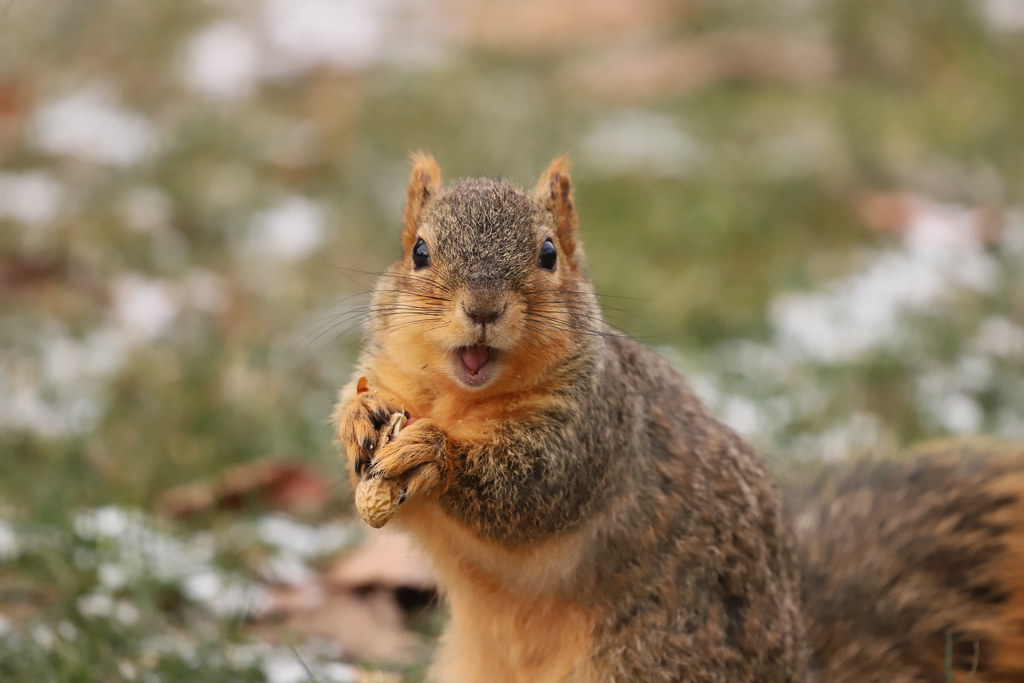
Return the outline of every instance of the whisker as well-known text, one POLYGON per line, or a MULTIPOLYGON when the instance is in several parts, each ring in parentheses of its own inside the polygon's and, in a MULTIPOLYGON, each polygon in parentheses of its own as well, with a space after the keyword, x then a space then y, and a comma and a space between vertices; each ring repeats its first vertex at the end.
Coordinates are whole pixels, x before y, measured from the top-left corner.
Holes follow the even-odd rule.
POLYGON ((342 266, 336 266, 337 269, 345 273, 350 280, 355 282, 354 278, 349 277, 347 273, 356 273, 362 275, 372 276, 379 279, 390 278, 408 280, 424 284, 433 289, 439 289, 447 292, 451 292, 452 288, 444 282, 433 280, 425 276, 403 273, 399 273, 387 271, 370 271, 354 268, 342 266))
POLYGON ((651 299, 624 296, 608 294, 594 291, 584 290, 577 290, 562 288, 551 288, 547 289, 528 290, 524 293, 530 294, 537 293, 546 293, 555 292, 569 294, 588 295, 592 295, 602 299, 606 298, 640 302, 649 303, 651 299))
MULTIPOLYGON (((602 304, 600 308, 604 319, 617 318, 623 326, 631 322, 639 323, 641 327, 629 330, 633 333, 653 326, 655 324, 650 319, 634 311, 619 307, 610 306, 602 304)), ((535 305, 541 310, 555 311, 560 308, 575 315, 579 315, 580 311, 591 311, 591 303, 573 300, 557 299, 548 299, 546 300, 530 300, 530 305, 535 305)))
POLYGON ((530 318, 538 324, 547 326, 553 329, 557 329, 562 331, 573 332, 603 336, 617 336, 613 333, 610 333, 606 331, 549 316, 538 315, 534 315, 530 318))
POLYGON ((442 297, 428 294, 414 290, 392 289, 380 289, 376 292, 383 292, 405 294, 413 297, 422 298, 444 302, 450 302, 451 298, 442 297))
POLYGON ((422 325, 430 322, 433 320, 441 320, 441 324, 437 326, 434 326, 422 331, 423 334, 432 330, 447 326, 449 323, 442 318, 434 318, 432 319, 419 319, 400 322, 396 324, 389 325, 388 329, 393 331, 416 325, 422 325))
POLYGON ((360 315, 348 315, 342 317, 327 325, 304 343, 298 351, 300 355, 319 341, 326 335, 338 329, 339 327, 347 325, 341 332, 334 335, 329 341, 333 342, 363 322, 366 318, 360 315))
MULTIPOLYGON (((580 320, 591 321, 599 324, 604 322, 603 316, 597 315, 592 315, 576 312, 572 313, 572 320, 566 320, 566 322, 574 322, 580 320)), ((563 318, 555 314, 563 311, 536 310, 526 312, 529 315, 533 315, 551 320, 562 320, 563 318)))

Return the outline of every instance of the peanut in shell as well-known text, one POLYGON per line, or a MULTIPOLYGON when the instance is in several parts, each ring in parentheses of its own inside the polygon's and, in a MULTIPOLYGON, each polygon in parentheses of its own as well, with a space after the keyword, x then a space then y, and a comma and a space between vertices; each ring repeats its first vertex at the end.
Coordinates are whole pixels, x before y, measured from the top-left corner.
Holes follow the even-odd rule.
MULTIPOLYGON (((381 528, 393 517, 401 502, 401 496, 404 485, 400 482, 371 475, 366 477, 357 485, 355 493, 355 503, 357 511, 362 519, 373 528, 381 528)), ((387 425, 381 431, 376 450, 377 451, 400 433, 409 418, 403 411, 392 414, 387 425)))

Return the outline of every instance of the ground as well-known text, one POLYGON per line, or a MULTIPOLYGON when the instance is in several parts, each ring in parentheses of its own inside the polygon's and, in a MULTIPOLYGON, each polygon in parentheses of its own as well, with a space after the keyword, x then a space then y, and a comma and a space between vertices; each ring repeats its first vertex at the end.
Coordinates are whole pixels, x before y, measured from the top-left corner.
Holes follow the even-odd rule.
MULTIPOLYGON (((688 375, 705 399, 774 461, 812 462, 949 435, 1024 436, 1024 126, 1024 11, 1012 0, 865 3, 860 0, 519 2, 320 0, 9 1, 0 5, 0 411, 0 676, 5 680, 350 680, 367 657, 330 641, 290 636, 253 607, 264 593, 307 584, 362 534, 325 421, 359 347, 360 307, 378 272, 395 257, 409 150, 430 150, 450 177, 500 174, 529 185, 554 155, 570 152, 589 264, 611 321, 660 349, 688 375), (311 475, 313 504, 283 503, 272 484, 187 514, 167 507, 165 492, 192 482, 215 482, 253 463, 287 463, 311 475)), ((418 649, 397 668, 415 678, 429 649, 418 649)), ((413 630, 435 632, 442 614, 415 615, 413 630)))

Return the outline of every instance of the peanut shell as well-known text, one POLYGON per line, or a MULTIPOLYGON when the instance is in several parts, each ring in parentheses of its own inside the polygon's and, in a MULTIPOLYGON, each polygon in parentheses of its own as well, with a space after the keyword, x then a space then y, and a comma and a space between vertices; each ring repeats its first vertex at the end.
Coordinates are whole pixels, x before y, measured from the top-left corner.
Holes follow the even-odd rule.
POLYGON ((387 480, 377 477, 361 481, 356 488, 355 499, 356 508, 361 518, 370 526, 374 528, 381 528, 393 517, 399 505, 399 492, 397 483, 392 480, 387 480))
MULTIPOLYGON (((373 528, 379 528, 385 525, 395 513, 400 503, 400 486, 398 482, 378 477, 369 477, 363 479, 357 486, 355 494, 356 509, 362 519, 373 528)), ((403 410, 392 414, 386 427, 382 429, 377 446, 377 451, 400 433, 408 419, 403 410)))

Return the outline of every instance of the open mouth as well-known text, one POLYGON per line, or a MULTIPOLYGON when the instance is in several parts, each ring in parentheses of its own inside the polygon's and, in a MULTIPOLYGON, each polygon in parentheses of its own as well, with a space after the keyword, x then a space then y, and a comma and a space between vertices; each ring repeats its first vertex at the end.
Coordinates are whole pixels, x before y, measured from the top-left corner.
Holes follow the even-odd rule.
POLYGON ((459 380, 470 387, 480 387, 487 383, 495 375, 497 351, 493 348, 483 345, 475 345, 456 348, 452 353, 455 372, 459 380))

